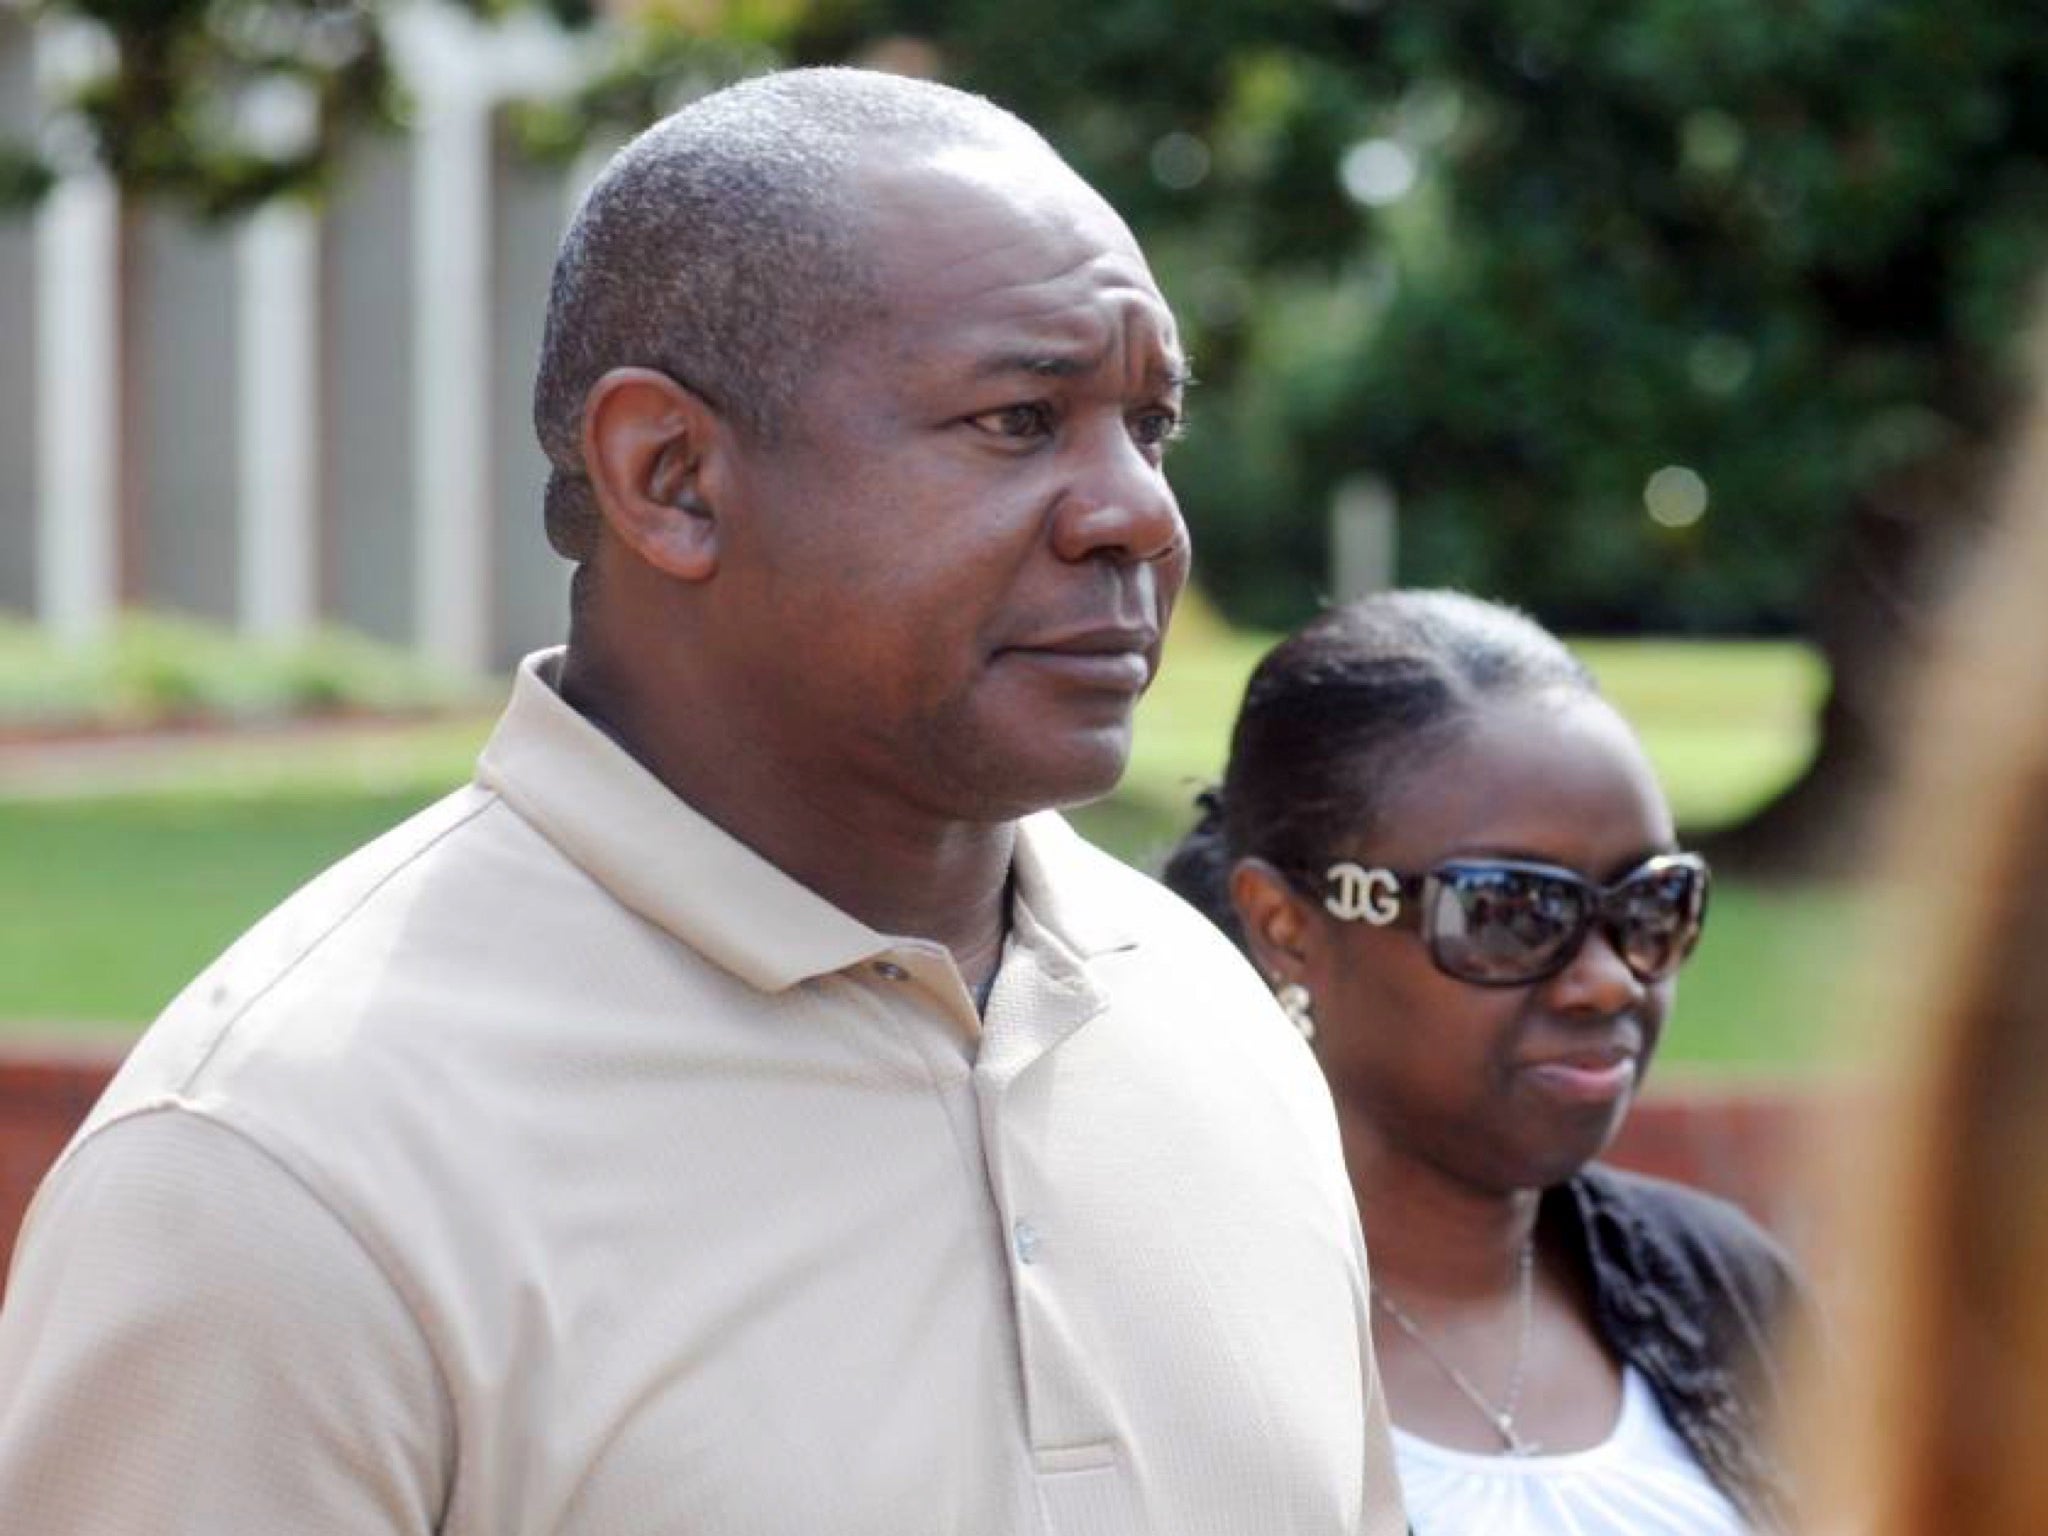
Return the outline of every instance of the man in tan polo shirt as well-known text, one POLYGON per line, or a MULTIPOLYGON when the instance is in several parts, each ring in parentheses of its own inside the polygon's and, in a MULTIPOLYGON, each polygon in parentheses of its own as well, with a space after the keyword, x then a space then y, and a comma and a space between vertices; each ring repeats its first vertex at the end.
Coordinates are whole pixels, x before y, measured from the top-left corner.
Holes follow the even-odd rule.
POLYGON ((1187 380, 1171 317, 1122 222, 1021 123, 974 97, 879 75, 822 70, 775 76, 705 98, 629 145, 593 188, 561 248, 536 398, 552 540, 578 564, 569 646, 528 659, 473 783, 314 880, 191 985, 153 1027, 45 1186, 26 1226, 0 1327, 0 1529, 36 1536, 1138 1536, 1380 1536, 1402 1527, 1369 1333, 1363 1257, 1328 1100, 1312 1061, 1253 975, 1201 919, 1043 813, 1114 785, 1189 550, 1161 465, 1187 380))

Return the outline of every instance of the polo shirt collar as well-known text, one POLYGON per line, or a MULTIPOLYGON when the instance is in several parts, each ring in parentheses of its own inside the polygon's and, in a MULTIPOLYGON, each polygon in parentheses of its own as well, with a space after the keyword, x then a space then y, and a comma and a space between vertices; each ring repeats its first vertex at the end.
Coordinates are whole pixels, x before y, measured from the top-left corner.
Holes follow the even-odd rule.
POLYGON ((1127 896, 1119 881, 1104 878, 1103 862, 1110 857, 1086 842, 1057 812, 1047 811, 1026 818, 1019 823, 1013 861, 1015 900, 1029 910, 1037 922, 1083 959, 1133 946, 1136 941, 1129 921, 1127 896))
POLYGON ((476 776, 620 903, 763 992, 779 992, 805 979, 838 971, 889 951, 892 942, 799 883, 680 799, 622 747, 566 702, 556 689, 563 651, 558 647, 528 655, 518 667, 508 705, 479 760, 476 776))
MULTIPOLYGON (((476 777, 622 904, 758 989, 770 993, 885 955, 899 944, 834 906, 689 806, 611 738, 561 698, 556 686, 564 650, 559 646, 527 655, 517 670, 509 703, 479 760, 476 777)), ((1081 959, 1129 947, 1135 942, 1112 881, 1101 879, 1104 855, 1088 846, 1057 813, 1044 812, 1019 822, 1014 858, 1015 898, 1040 926, 1081 959)))

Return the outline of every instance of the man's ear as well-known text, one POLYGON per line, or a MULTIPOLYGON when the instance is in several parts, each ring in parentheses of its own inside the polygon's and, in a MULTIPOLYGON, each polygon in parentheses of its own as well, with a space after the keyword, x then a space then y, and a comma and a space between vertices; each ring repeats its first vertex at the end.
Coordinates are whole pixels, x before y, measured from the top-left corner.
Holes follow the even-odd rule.
POLYGON ((726 450, 729 433, 723 418, 700 396, 661 371, 628 366, 602 374, 586 396, 582 422, 583 455, 598 506, 612 532, 650 566, 683 581, 702 581, 714 574, 718 564, 720 525, 709 489, 715 458, 726 450))
POLYGON ((1246 857, 1233 866, 1229 879, 1229 895, 1257 968, 1274 983, 1306 982, 1317 961, 1323 928, 1308 899, 1301 895, 1274 866, 1262 859, 1246 857))

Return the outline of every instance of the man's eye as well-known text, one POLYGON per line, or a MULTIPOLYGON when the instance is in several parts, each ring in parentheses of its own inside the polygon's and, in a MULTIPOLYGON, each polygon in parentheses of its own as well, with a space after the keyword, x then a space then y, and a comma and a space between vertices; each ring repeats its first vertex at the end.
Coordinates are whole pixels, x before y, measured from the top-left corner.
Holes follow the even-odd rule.
POLYGON ((1003 438, 1024 439, 1049 435, 1053 426, 1052 410, 1044 402, 1031 402, 1010 405, 970 417, 968 422, 980 430, 1003 438))
POLYGON ((1135 441, 1147 448, 1162 447, 1182 434, 1182 418, 1177 411, 1162 408, 1142 412, 1133 418, 1131 430, 1135 441))

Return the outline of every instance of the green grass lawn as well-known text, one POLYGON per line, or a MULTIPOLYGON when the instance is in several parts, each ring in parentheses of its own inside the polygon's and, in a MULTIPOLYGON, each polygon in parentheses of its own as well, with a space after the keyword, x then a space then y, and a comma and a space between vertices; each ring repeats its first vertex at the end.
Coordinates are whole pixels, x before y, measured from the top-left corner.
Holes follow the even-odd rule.
MULTIPOLYGON (((1616 705, 1639 728, 1683 830, 1727 825, 1790 779, 1812 755, 1815 719, 1825 686, 1825 669, 1808 647, 1792 642, 1586 640, 1572 642, 1616 705)), ((1184 821, 1194 793, 1219 775, 1228 749, 1228 730, 1249 673, 1275 637, 1226 629, 1199 609, 1176 624, 1165 667, 1140 710, 1132 763, 1117 799, 1157 812, 1160 824, 1141 833, 1145 841, 1170 841, 1184 821)), ((1115 820, 1119 828, 1131 821, 1120 804, 1115 820)))
MULTIPOLYGON (((463 779, 487 725, 471 718, 370 735, 347 743, 258 738, 210 747, 142 794, 84 778, 53 793, 0 799, 0 1030, 129 1028, 153 1015, 200 966, 280 897, 327 863, 463 779)), ((1704 828, 1740 813, 1795 771, 1809 752, 1819 670, 1806 651, 1791 645, 1601 642, 1581 647, 1618 704, 1638 722, 1685 825, 1704 828)), ((1815 1058, 1828 1004, 1816 955, 1838 951, 1856 899, 1844 890, 1719 883, 1708 936, 1687 975, 1665 1050, 1666 1068, 1739 1069, 1798 1066, 1815 1058)), ((1268 638, 1227 631, 1199 612, 1177 629, 1169 663, 1142 710, 1131 770, 1118 796, 1076 814, 1084 831, 1125 858, 1148 867, 1188 822, 1191 793, 1218 772, 1243 681, 1268 638)))
POLYGON ((333 859, 383 830, 423 803, 422 795, 233 796, 200 793, 67 802, 0 804, 0 1018, 20 1024, 144 1021, 228 941, 283 895, 333 859))
POLYGON ((1682 832, 1728 825, 1787 782, 1810 759, 1815 743, 1815 724, 1826 686, 1825 667, 1807 646, 1788 642, 1738 642, 1586 640, 1572 644, 1596 674, 1605 693, 1636 726, 1664 784, 1682 832))

